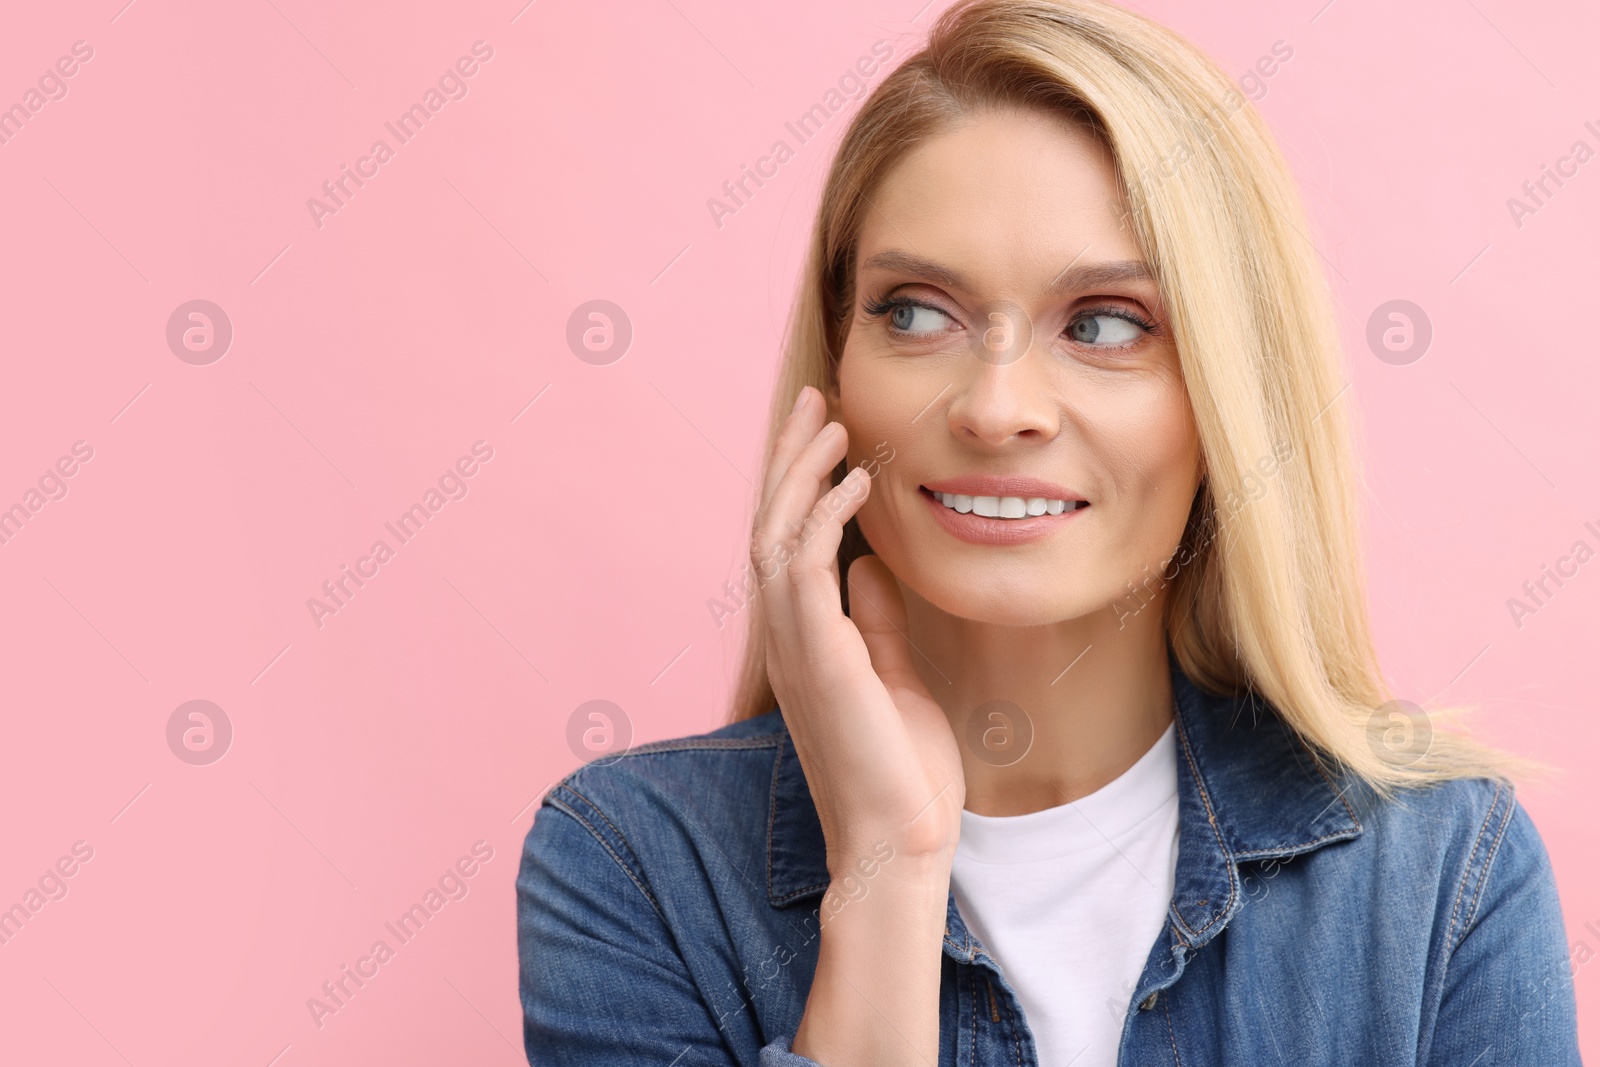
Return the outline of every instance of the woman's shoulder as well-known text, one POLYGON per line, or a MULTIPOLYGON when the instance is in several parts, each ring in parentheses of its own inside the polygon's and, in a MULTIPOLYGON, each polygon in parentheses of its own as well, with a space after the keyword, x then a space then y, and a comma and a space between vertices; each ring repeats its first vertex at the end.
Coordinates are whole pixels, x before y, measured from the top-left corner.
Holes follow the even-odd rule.
POLYGON ((1553 868, 1539 831, 1508 778, 1461 777, 1401 790, 1384 799, 1368 789, 1351 788, 1352 807, 1363 828, 1350 855, 1363 880, 1371 879, 1376 896, 1410 897, 1418 907, 1430 899, 1447 943, 1456 944, 1490 912, 1523 910, 1526 917, 1547 919, 1556 907, 1553 868), (1419 880, 1432 882, 1433 892, 1424 892, 1419 880))
POLYGON ((1509 779, 1471 776, 1440 780, 1398 790, 1385 799, 1368 788, 1352 787, 1346 790, 1357 818, 1375 847, 1412 853, 1454 854, 1488 864, 1505 848, 1542 848, 1537 830, 1518 798, 1514 784, 1509 779))
POLYGON ((553 784, 544 796, 527 841, 529 850, 561 853, 564 860, 577 850, 598 860, 605 854, 639 874, 653 863, 673 863, 711 851, 752 858, 766 847, 770 807, 781 760, 793 750, 779 710, 775 710, 704 732, 633 745, 622 751, 589 760, 553 784), (604 846, 601 852, 580 843, 590 836, 604 846))
POLYGON ((631 794, 660 792, 684 798, 714 794, 724 799, 742 801, 746 790, 757 787, 764 790, 770 783, 773 763, 788 737, 780 712, 775 708, 765 714, 733 722, 708 731, 631 745, 619 752, 596 757, 574 769, 552 787, 551 793, 559 789, 620 802, 631 794))

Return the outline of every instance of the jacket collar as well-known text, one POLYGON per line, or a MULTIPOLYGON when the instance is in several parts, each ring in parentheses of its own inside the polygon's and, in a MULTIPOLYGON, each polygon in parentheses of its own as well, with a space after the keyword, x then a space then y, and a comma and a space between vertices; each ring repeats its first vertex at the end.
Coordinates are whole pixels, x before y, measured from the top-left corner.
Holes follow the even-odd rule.
MULTIPOLYGON (((1168 645, 1178 745, 1179 849, 1172 909, 1178 938, 1193 949, 1213 937, 1244 902, 1238 863, 1294 856, 1361 834, 1353 800, 1356 790, 1348 777, 1337 781, 1314 761, 1310 752, 1266 701, 1254 694, 1216 695, 1201 689, 1184 674, 1168 645)), ((818 817, 791 737, 785 725, 772 776, 767 849, 768 893, 771 906, 782 907, 827 890, 826 847, 818 817)), ((952 913, 951 947, 970 958, 974 946, 958 916, 952 913)))

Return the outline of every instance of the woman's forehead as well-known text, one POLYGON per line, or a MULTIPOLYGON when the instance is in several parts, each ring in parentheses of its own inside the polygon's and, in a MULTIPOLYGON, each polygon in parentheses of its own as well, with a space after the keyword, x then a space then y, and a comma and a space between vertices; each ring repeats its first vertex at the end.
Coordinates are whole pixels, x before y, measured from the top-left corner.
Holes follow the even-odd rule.
POLYGON ((986 112, 972 117, 916 146, 884 177, 866 210, 857 244, 858 268, 864 271, 887 250, 896 249, 961 270, 968 279, 1036 286, 1041 272, 1050 279, 1077 256, 1099 260, 1139 260, 1142 254, 1126 221, 1126 209, 1110 156, 1092 135, 1064 121, 1042 121, 1032 112, 986 112))

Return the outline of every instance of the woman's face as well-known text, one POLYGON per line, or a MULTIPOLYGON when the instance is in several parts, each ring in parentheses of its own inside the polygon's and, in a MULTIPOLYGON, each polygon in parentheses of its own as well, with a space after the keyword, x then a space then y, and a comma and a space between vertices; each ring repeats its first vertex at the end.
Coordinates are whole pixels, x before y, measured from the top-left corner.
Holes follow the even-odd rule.
POLYGON ((889 174, 874 196, 858 241, 855 304, 829 413, 849 430, 849 462, 878 471, 857 522, 876 553, 908 588, 949 614, 985 622, 1032 626, 1088 615, 1127 597, 1128 585, 1158 574, 1180 541, 1202 470, 1197 431, 1157 290, 1127 224, 1110 156, 1089 134, 1040 111, 985 111, 917 147, 889 174))

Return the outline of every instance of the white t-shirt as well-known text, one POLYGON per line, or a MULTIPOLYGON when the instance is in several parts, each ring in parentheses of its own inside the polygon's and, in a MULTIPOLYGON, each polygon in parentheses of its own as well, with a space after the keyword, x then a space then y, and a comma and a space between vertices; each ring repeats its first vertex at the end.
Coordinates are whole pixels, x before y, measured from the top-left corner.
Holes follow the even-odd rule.
POLYGON ((1017 816, 983 816, 964 810, 952 871, 952 888, 960 915, 1017 992, 1043 1067, 1115 1067, 1126 1010, 1151 948, 1165 924, 1174 884, 1178 839, 1177 758, 1174 728, 1170 725, 1158 741, 1120 777, 1075 802, 1017 816))

